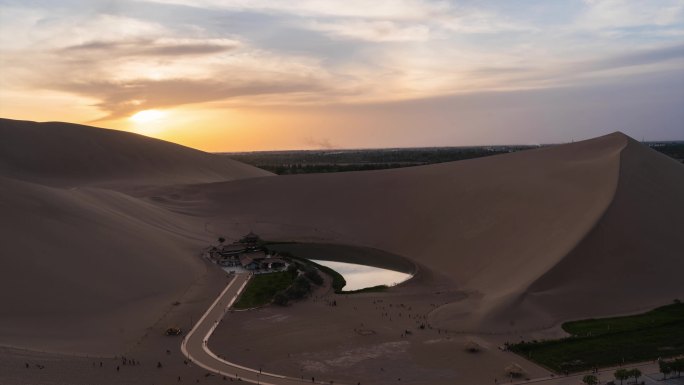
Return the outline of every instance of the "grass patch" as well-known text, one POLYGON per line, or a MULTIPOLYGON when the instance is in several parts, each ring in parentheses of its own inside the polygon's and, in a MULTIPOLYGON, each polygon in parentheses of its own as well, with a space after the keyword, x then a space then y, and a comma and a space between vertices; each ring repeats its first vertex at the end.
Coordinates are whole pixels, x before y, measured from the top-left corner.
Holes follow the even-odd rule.
POLYGON ((597 336, 605 334, 612 334, 634 330, 647 329, 656 326, 665 325, 677 321, 684 320, 684 304, 679 303, 675 303, 670 305, 664 306, 645 313, 630 316, 595 319, 568 322, 562 325, 563 329, 574 336, 597 336))
POLYGON ((236 309, 246 309, 264 305, 270 303, 276 293, 283 291, 290 287, 294 282, 297 277, 296 271, 294 274, 290 271, 279 272, 257 275, 252 278, 247 285, 239 300, 234 303, 233 307, 236 309))
POLYGON ((558 372, 572 372, 627 363, 653 360, 659 357, 668 357, 684 354, 684 304, 677 302, 670 305, 660 307, 646 313, 631 316, 591 319, 569 322, 562 325, 563 329, 572 335, 564 339, 524 342, 510 346, 511 350, 548 368, 558 372))

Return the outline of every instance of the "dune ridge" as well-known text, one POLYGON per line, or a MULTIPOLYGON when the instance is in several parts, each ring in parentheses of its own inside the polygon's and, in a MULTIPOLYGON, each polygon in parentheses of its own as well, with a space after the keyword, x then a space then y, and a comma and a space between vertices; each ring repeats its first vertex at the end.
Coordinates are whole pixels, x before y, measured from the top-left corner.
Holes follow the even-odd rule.
POLYGON ((0 173, 8 177, 56 186, 73 186, 107 184, 109 188, 116 188, 122 185, 139 184, 149 185, 214 182, 272 175, 271 173, 227 158, 179 145, 131 133, 60 122, 41 123, 6 119, 0 119, 0 173))
MULTIPOLYGON (((629 173, 640 174, 639 163, 652 164, 653 178, 664 187, 656 192, 664 197, 656 206, 670 202, 669 212, 684 214, 681 201, 674 198, 679 190, 677 183, 684 175, 683 167, 619 132, 585 141, 492 157, 404 169, 337 174, 301 175, 171 188, 167 196, 201 196, 211 203, 215 223, 236 233, 251 228, 269 238, 347 244, 377 248, 406 257, 447 278, 455 285, 474 294, 469 299, 445 305, 430 313, 431 322, 445 329, 504 332, 548 327, 563 319, 597 311, 594 315, 609 315, 655 304, 683 295, 681 285, 660 285, 656 278, 647 277, 646 284, 662 286, 664 290, 646 290, 628 306, 623 300, 619 289, 631 283, 623 279, 616 283, 616 289, 595 300, 591 307, 584 307, 573 283, 574 274, 589 275, 596 283, 619 267, 619 257, 614 255, 609 258, 615 266, 604 265, 599 269, 586 267, 586 271, 561 266, 574 263, 578 251, 615 210, 628 212, 635 201, 615 209, 616 202, 633 186, 626 185, 629 173), (550 293, 562 293, 573 306, 553 305, 560 297, 550 293)), ((682 266, 682 261, 667 253, 652 261, 660 266, 682 266)), ((666 237, 654 236, 644 242, 661 242, 668 247, 679 244, 669 232, 666 237)), ((606 244, 621 244, 628 240, 615 232, 605 239, 606 244)), ((624 250, 640 261, 637 249, 624 250)), ((670 218, 665 223, 676 228, 676 219, 670 218)), ((600 289, 596 284, 588 284, 589 292, 600 289)), ((198 215, 210 215, 198 207, 198 215)), ((620 223, 610 223, 611 228, 618 228, 620 223)), ((665 275, 672 280, 673 269, 665 275)), ((175 204, 182 205, 182 197, 175 204)))
POLYGON ((684 225, 680 222, 684 211, 684 167, 679 163, 642 145, 630 137, 621 155, 619 179, 615 194, 600 220, 582 240, 560 261, 528 287, 528 301, 552 310, 556 319, 568 319, 590 317, 612 308, 614 314, 638 312, 669 303, 683 294, 682 285, 677 273, 684 264, 684 258, 681 252, 684 248, 684 225), (596 292, 591 283, 594 278, 586 272, 596 268, 613 273, 602 276, 602 294, 614 298, 628 298, 627 304, 608 304, 593 300, 596 292), (552 305, 548 299, 550 293, 571 299, 579 311, 567 312, 567 303, 560 307, 552 305), (566 282, 563 290, 554 287, 561 280, 569 281, 568 274, 572 274, 572 282, 566 282), (617 237, 622 242, 610 242, 617 237), (659 280, 655 285, 653 279, 659 280))

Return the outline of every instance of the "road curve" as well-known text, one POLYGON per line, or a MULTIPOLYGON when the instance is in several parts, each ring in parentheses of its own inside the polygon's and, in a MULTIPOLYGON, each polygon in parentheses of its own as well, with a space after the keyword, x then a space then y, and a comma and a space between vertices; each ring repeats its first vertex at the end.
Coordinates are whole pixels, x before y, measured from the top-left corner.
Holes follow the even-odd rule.
POLYGON ((236 274, 214 302, 184 338, 181 344, 181 351, 191 362, 218 375, 240 379, 245 382, 267 385, 300 385, 304 383, 333 384, 331 381, 324 382, 319 380, 313 382, 311 378, 305 379, 288 377, 272 373, 262 372, 258 369, 253 369, 233 363, 219 357, 208 348, 208 340, 213 332, 246 285, 250 278, 251 274, 236 274))

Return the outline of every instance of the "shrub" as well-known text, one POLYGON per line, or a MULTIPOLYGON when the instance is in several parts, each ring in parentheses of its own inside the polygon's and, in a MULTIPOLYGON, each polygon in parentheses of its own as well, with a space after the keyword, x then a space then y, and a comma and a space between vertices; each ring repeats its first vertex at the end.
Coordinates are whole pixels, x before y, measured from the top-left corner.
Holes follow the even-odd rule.
POLYGON ((276 293, 273 298, 273 303, 277 305, 284 306, 288 305, 289 300, 287 296, 283 291, 276 293))
POLYGON ((286 294, 289 299, 300 299, 305 297, 311 290, 311 285, 309 281, 303 276, 296 277, 297 278, 289 289, 287 289, 286 294))

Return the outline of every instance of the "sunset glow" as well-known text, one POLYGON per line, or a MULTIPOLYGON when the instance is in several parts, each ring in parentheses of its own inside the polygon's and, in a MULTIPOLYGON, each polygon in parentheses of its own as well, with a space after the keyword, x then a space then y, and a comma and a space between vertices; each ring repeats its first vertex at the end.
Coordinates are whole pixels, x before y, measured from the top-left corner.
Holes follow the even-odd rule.
POLYGON ((105 1, 28 2, 0 0, 0 115, 7 118, 68 121, 137 132, 208 150, 249 150, 339 147, 389 147, 510 143, 565 142, 621 130, 630 135, 654 140, 680 137, 684 96, 684 3, 676 0, 581 0, 554 2, 528 0, 519 2, 410 0, 369 2, 335 0, 319 2, 176 0, 116 1, 116 7, 105 1), (162 111, 175 111, 172 119, 162 111))
POLYGON ((146 123, 155 121, 160 119, 164 117, 165 113, 161 111, 157 110, 145 110, 136 113, 129 118, 136 123, 146 123))

